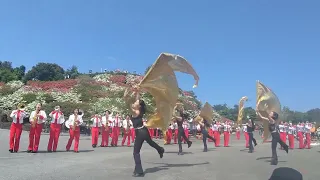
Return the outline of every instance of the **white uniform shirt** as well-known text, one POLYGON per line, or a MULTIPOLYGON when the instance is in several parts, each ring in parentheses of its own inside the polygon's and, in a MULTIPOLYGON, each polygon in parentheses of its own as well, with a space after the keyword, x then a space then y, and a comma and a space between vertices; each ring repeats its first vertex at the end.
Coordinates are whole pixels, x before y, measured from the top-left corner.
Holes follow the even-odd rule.
POLYGON ((243 132, 247 132, 247 126, 245 126, 247 125, 243 126, 243 132))
MULTIPOLYGON (((46 121, 47 117, 46 113, 44 112, 46 111, 40 110, 38 115, 39 115, 41 116, 37 118, 37 124, 42 124, 46 121)), ((35 117, 37 116, 36 111, 32 111, 32 112, 29 118, 29 122, 31 123, 33 122, 35 117)))
POLYGON ((292 126, 290 127, 289 125, 288 130, 287 132, 289 132, 287 133, 291 135, 294 134, 295 130, 296 129, 292 126))
POLYGON ((184 130, 187 130, 188 129, 188 125, 190 124, 186 123, 183 123, 182 126, 184 130))
POLYGON ((102 125, 102 119, 101 119, 98 117, 93 117, 93 119, 92 117, 90 121, 92 122, 91 128, 92 127, 101 127, 102 125))
POLYGON ((218 131, 219 127, 217 124, 214 124, 213 127, 213 131, 218 131))
POLYGON ((122 123, 122 127, 125 129, 133 127, 132 124, 131 120, 126 121, 128 120, 123 120, 122 123))
POLYGON ((17 124, 17 121, 19 124, 23 124, 23 120, 26 116, 26 112, 24 111, 13 110, 11 114, 10 113, 10 117, 13 119, 13 123, 17 124), (19 121, 16 120, 19 119, 19 121))
POLYGON ((113 127, 121 127, 121 121, 122 123, 121 117, 117 116, 115 117, 113 117, 112 120, 113 127))
POLYGON ((173 127, 174 129, 178 129, 178 127, 177 123, 174 123, 173 127))
POLYGON ((296 131, 299 132, 303 132, 303 126, 301 125, 297 125, 296 131))
POLYGON ((199 123, 197 126, 197 130, 200 131, 201 129, 201 127, 199 123))
POLYGON ((51 124, 55 124, 53 123, 57 122, 57 124, 63 124, 65 122, 65 118, 63 113, 60 111, 52 111, 49 115, 50 118, 51 116, 51 124))
POLYGON ((231 132, 231 126, 229 124, 225 124, 224 127, 224 132, 231 132))
POLYGON ((240 131, 240 127, 236 127, 236 131, 239 132, 240 131))
POLYGON ((112 121, 112 117, 109 115, 108 117, 104 116, 102 118, 102 125, 105 126, 111 126, 112 124, 111 125, 112 121))
POLYGON ((76 123, 75 122, 76 126, 80 126, 83 122, 83 118, 82 120, 83 114, 82 115, 78 115, 76 120, 74 114, 72 114, 71 116, 70 114, 68 121, 66 121, 66 125, 67 123, 69 127, 74 125, 74 123, 75 121, 79 121, 80 122, 76 123))
POLYGON ((284 130, 284 126, 285 125, 281 124, 278 126, 279 128, 280 133, 285 132, 284 130))
POLYGON ((305 124, 304 131, 306 133, 311 133, 312 125, 310 123, 306 123, 308 124, 305 124))

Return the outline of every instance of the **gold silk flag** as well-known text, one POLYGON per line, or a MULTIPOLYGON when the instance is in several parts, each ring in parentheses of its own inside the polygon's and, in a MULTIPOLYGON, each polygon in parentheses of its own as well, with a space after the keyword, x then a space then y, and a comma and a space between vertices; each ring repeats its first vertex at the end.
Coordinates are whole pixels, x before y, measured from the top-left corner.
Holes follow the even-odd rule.
POLYGON ((166 53, 161 53, 158 58, 149 70, 142 81, 140 82, 139 87, 147 91, 154 97, 156 105, 156 110, 155 114, 151 115, 148 119, 146 126, 150 128, 160 128, 164 133, 166 129, 167 130, 172 118, 174 106, 176 105, 178 99, 179 91, 177 80, 174 71, 177 71, 193 75, 196 82, 193 87, 196 87, 198 85, 199 77, 191 65, 182 56, 166 53))
POLYGON ((238 112, 238 116, 237 121, 238 126, 242 125, 242 122, 244 114, 243 115, 244 111, 244 103, 249 99, 247 98, 249 97, 245 96, 241 98, 239 102, 238 112))
POLYGON ((201 111, 199 115, 199 116, 206 120, 207 120, 208 123, 212 123, 214 115, 213 114, 214 111, 211 105, 210 105, 207 101, 201 110, 201 111))
MULTIPOLYGON (((264 117, 268 117, 269 113, 273 111, 274 112, 278 113, 280 117, 281 109, 281 105, 279 100, 275 93, 269 88, 265 86, 265 85, 258 81, 257 82, 257 98, 256 107, 257 107, 256 111, 257 111, 264 117)), ((264 134, 264 141, 265 141, 269 138, 270 134, 269 129, 269 122, 265 120, 263 120, 264 134)))

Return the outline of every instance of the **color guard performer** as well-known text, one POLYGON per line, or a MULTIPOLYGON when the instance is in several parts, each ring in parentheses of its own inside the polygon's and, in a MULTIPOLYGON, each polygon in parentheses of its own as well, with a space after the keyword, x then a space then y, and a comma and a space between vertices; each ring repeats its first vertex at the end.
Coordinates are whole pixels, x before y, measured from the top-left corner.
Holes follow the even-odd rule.
POLYGON ((202 138, 204 146, 204 148, 203 152, 207 152, 208 151, 207 146, 207 138, 211 139, 214 143, 216 140, 216 139, 210 136, 209 136, 208 132, 206 128, 210 127, 210 124, 206 121, 208 120, 202 119, 201 123, 200 121, 199 124, 201 128, 201 132, 203 137, 202 138))
POLYGON ((102 139, 100 147, 108 147, 109 143, 110 132, 112 120, 111 114, 112 113, 108 110, 105 111, 105 116, 102 117, 102 129, 101 136, 102 134, 102 139))
POLYGON ((101 129, 102 125, 102 117, 97 114, 89 120, 92 122, 91 127, 92 143, 92 147, 95 148, 97 147, 99 136, 99 130, 101 129))
POLYGON ((288 131, 288 135, 289 145, 290 149, 294 149, 294 135, 295 129, 291 122, 289 124, 288 131))
POLYGON ((83 122, 82 116, 83 118, 84 113, 82 110, 76 109, 75 109, 73 114, 69 116, 69 118, 66 122, 65 124, 68 129, 69 127, 69 133, 70 137, 66 146, 66 150, 69 151, 72 144, 73 140, 75 140, 74 147, 74 152, 77 153, 79 152, 78 147, 79 147, 80 133, 80 126, 83 122))
POLYGON ((230 138, 231 128, 230 122, 227 121, 223 126, 224 126, 224 147, 229 147, 229 142, 230 138))
POLYGON ((115 117, 113 119, 113 126, 114 124, 112 131, 112 139, 111 146, 116 146, 114 147, 118 146, 118 140, 120 133, 121 122, 121 118, 119 114, 120 113, 116 113, 115 117))
MULTIPOLYGON (((276 126, 276 122, 278 119, 279 114, 275 112, 271 112, 268 117, 269 118, 263 117, 257 110, 257 115, 262 119, 267 120, 269 123, 269 131, 271 132, 272 138, 271 149, 272 147, 272 156, 271 165, 276 165, 278 164, 277 147, 278 142, 288 154, 288 145, 287 145, 280 139, 280 135, 278 131, 276 126)), ((257 107, 256 109, 258 109, 257 107)))
POLYGON ((16 111, 14 109, 10 115, 11 118, 13 119, 12 122, 10 129, 9 147, 9 151, 12 153, 14 152, 18 152, 19 150, 20 139, 22 131, 23 120, 26 116, 26 112, 24 110, 25 105, 23 104, 19 104, 16 111))
POLYGON ((61 110, 60 107, 61 106, 56 106, 54 111, 52 111, 49 115, 50 118, 51 116, 50 131, 50 135, 48 143, 48 147, 47 148, 48 152, 56 152, 58 144, 60 134, 61 130, 61 126, 65 121, 64 115, 61 110))
POLYGON ((124 146, 125 141, 127 140, 127 146, 130 147, 130 143, 131 133, 130 127, 132 127, 132 123, 130 119, 130 117, 131 116, 127 115, 125 120, 123 120, 122 125, 123 127, 124 137, 123 137, 121 145, 124 146))
POLYGON ((29 118, 29 123, 30 121, 31 125, 29 136, 29 142, 28 151, 26 151, 30 153, 31 152, 36 153, 38 152, 39 142, 40 142, 40 138, 42 131, 43 127, 43 123, 46 121, 47 117, 45 111, 41 110, 42 106, 41 102, 36 105, 36 110, 32 112, 29 118))

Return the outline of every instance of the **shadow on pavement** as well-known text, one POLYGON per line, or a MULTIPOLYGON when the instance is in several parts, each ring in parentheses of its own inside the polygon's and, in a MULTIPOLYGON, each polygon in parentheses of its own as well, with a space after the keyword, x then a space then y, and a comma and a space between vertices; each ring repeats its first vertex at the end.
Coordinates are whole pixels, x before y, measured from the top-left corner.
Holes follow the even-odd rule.
MULTIPOLYGON (((172 154, 178 154, 178 152, 176 151, 165 151, 165 153, 172 154)), ((183 154, 194 154, 191 152, 183 152, 183 154)))
MULTIPOLYGON (((45 153, 51 154, 58 153, 74 153, 74 151, 69 150, 71 151, 65 151, 59 150, 55 152, 50 152, 41 150, 36 153, 30 153, 30 154, 45 153)), ((79 153, 83 153, 92 152, 95 150, 79 150, 79 153)), ((21 151, 21 153, 29 153, 26 151, 21 151)))
POLYGON ((205 163, 188 164, 177 164, 161 163, 151 163, 154 164, 162 164, 162 165, 151 168, 149 168, 145 169, 144 173, 146 174, 149 173, 153 173, 163 170, 167 170, 172 167, 188 167, 192 166, 205 165, 210 164, 209 162, 205 162, 205 163))
MULTIPOLYGON (((265 162, 271 162, 271 158, 273 157, 260 157, 255 160, 265 160, 265 162)), ((288 162, 286 161, 279 161, 278 159, 278 162, 288 162)), ((278 155, 278 157, 279 157, 279 156, 278 155)))

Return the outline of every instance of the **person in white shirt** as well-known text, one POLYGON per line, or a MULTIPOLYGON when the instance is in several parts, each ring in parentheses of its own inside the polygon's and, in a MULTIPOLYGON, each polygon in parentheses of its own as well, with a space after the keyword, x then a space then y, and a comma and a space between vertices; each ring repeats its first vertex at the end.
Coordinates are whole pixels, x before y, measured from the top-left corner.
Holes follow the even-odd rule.
POLYGON ((164 143, 165 145, 170 144, 171 144, 172 137, 172 133, 173 127, 172 123, 171 123, 168 128, 166 132, 166 137, 164 137, 164 143))
POLYGON ((120 133, 121 122, 121 118, 119 114, 120 113, 116 113, 115 117, 113 118, 113 122, 114 126, 112 130, 112 139, 111 146, 118 146, 118 140, 120 133))
POLYGON ((242 129, 244 133, 245 139, 245 147, 248 148, 249 148, 249 136, 247 130, 247 126, 245 123, 242 128, 242 129))
POLYGON ((215 121, 213 126, 213 130, 215 141, 216 139, 215 143, 215 147, 219 147, 220 145, 220 130, 219 132, 220 127, 220 123, 215 121))
POLYGON ((97 114, 90 119, 90 120, 92 123, 91 127, 92 143, 92 147, 95 148, 97 147, 99 136, 99 130, 101 129, 102 123, 102 117, 99 115, 97 114))
POLYGON ((69 134, 70 136, 68 142, 66 146, 66 150, 69 151, 71 151, 70 150, 73 140, 75 140, 74 148, 74 152, 77 153, 79 152, 79 148, 80 132, 80 126, 83 122, 83 121, 82 117, 84 116, 84 112, 82 110, 76 109, 75 109, 73 114, 69 116, 69 118, 66 122, 65 124, 68 129, 69 127, 69 134))
POLYGON ((40 138, 42 131, 43 127, 43 123, 46 121, 47 117, 45 111, 41 110, 42 106, 41 102, 36 105, 36 110, 32 112, 29 118, 29 123, 30 121, 31 125, 29 136, 29 142, 28 151, 26 151, 30 153, 31 152, 36 153, 38 152, 39 142, 40 142, 40 138))
POLYGON ((101 136, 102 134, 102 139, 100 147, 108 147, 109 143, 110 132, 112 120, 111 114, 112 113, 108 110, 105 111, 105 116, 102 117, 102 131, 101 136))
POLYGON ((237 140, 240 140, 240 131, 241 129, 238 125, 236 128, 236 136, 237 140))
POLYGON ((230 135, 231 131, 231 127, 230 122, 227 121, 223 126, 224 126, 224 147, 228 147, 229 145, 230 135))
POLYGON ((303 132, 304 124, 300 122, 299 122, 297 126, 296 127, 297 135, 299 143, 299 149, 303 149, 304 147, 303 136, 303 132))
POLYGON ((294 149, 294 136, 295 128, 290 121, 288 129, 288 135, 289 145, 290 149, 294 149))
POLYGON ((124 134, 124 136, 122 140, 122 145, 123 147, 125 142, 127 139, 127 146, 130 147, 130 143, 131 131, 130 127, 132 127, 133 126, 129 115, 127 115, 125 120, 122 121, 123 130, 124 134))
POLYGON ((61 130, 61 123, 62 125, 65 121, 64 115, 60 109, 60 106, 56 106, 54 111, 52 111, 49 115, 50 118, 51 116, 50 131, 50 135, 48 143, 48 147, 47 148, 48 152, 56 152, 58 144, 58 142, 61 130))
POLYGON ((312 124, 307 121, 305 125, 304 130, 306 138, 306 141, 305 146, 307 149, 311 149, 311 134, 312 124))
POLYGON ((12 119, 13 120, 10 128, 9 146, 9 150, 12 154, 14 152, 18 152, 19 150, 20 139, 22 131, 23 120, 26 116, 26 113, 23 108, 24 108, 24 105, 20 104, 18 105, 18 109, 11 112, 10 116, 12 119))

